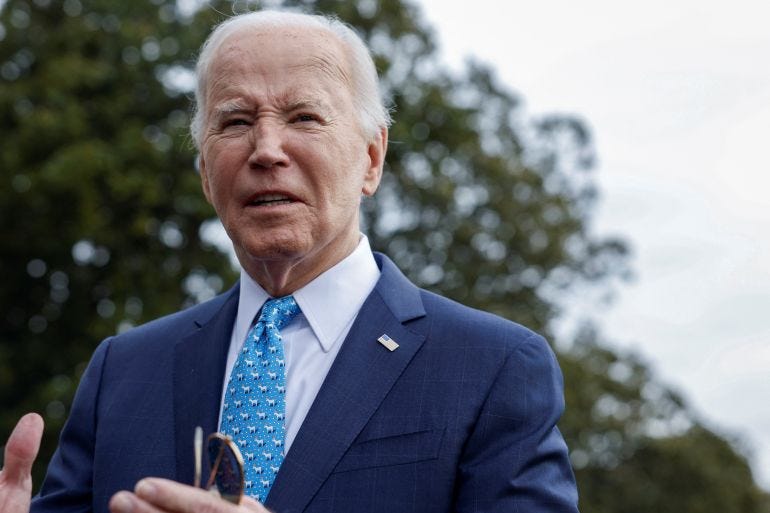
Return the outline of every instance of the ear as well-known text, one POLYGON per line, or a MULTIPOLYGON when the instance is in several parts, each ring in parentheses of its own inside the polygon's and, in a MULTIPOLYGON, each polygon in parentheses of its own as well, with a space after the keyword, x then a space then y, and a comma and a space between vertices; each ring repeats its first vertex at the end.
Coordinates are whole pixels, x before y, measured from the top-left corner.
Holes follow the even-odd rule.
POLYGON ((362 193, 367 196, 372 196, 378 188, 382 175, 388 140, 388 131, 387 127, 383 127, 372 139, 367 146, 367 151, 369 158, 369 165, 363 180, 362 193))
POLYGON ((208 171, 206 167, 205 161, 202 154, 199 154, 198 159, 198 163, 199 171, 201 179, 201 183, 203 192, 208 202, 213 205, 211 195, 210 184, 209 182, 208 171))

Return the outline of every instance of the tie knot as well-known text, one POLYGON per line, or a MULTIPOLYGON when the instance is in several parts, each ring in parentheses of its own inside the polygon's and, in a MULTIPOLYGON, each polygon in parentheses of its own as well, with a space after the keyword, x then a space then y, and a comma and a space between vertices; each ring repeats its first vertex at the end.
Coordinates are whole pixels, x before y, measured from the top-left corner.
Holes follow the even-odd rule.
POLYGON ((279 330, 291 322, 291 320, 301 311, 292 295, 283 297, 271 299, 266 302, 263 307, 257 322, 263 323, 267 326, 272 325, 279 330))

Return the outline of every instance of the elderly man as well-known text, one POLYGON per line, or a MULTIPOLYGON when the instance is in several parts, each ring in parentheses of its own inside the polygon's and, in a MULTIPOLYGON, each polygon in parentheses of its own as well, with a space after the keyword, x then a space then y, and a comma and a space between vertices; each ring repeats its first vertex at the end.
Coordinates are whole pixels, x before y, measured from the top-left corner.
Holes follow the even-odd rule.
MULTIPOLYGON (((32 511, 159 512, 227 511, 322 512, 576 512, 577 495, 565 444, 555 425, 563 409, 562 379, 553 355, 542 338, 523 327, 418 289, 383 255, 373 254, 359 228, 359 200, 377 191, 386 151, 389 117, 380 96, 374 63, 362 41, 345 25, 324 17, 262 11, 232 18, 214 30, 199 55, 193 137, 199 149, 202 186, 227 231, 243 269, 239 285, 218 298, 102 342, 85 373, 40 494, 32 502, 32 511), (229 435, 243 453, 246 497, 236 506, 193 486, 193 434, 196 426, 229 435)), ((29 506, 29 469, 43 423, 35 415, 24 418, 11 438, 0 487, 2 511, 26 511, 29 506)))

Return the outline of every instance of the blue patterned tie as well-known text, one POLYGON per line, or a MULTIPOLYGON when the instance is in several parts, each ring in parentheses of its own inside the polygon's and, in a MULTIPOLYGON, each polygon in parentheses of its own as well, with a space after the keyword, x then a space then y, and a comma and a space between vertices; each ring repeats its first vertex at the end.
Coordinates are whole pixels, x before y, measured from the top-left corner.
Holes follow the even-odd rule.
POLYGON ((285 376, 284 371, 285 360, 283 345, 279 330, 291 322, 300 310, 292 295, 281 298, 268 300, 264 305, 256 324, 249 332, 231 373, 223 406, 221 432, 231 436, 238 446, 244 459, 245 483, 245 493, 262 502, 266 499, 284 457, 285 376))

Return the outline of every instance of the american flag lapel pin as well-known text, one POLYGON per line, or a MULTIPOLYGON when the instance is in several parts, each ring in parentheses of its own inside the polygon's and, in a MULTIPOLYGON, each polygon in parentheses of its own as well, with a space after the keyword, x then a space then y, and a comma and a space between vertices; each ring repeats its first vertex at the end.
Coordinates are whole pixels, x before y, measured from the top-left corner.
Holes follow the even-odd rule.
POLYGON ((380 344, 381 344, 391 352, 396 350, 400 345, 394 340, 390 338, 387 334, 384 334, 377 339, 380 344))

